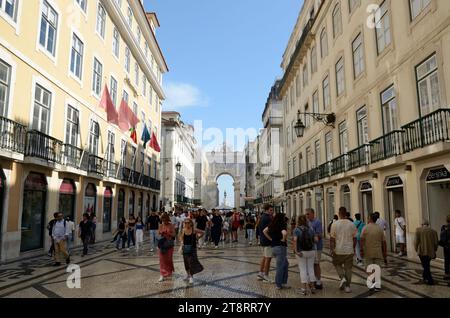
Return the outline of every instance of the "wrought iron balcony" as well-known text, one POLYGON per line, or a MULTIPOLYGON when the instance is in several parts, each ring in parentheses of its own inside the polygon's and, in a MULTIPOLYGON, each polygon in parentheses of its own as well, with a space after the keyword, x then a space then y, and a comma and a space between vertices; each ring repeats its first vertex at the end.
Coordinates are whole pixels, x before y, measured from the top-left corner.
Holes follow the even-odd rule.
POLYGON ((131 169, 124 167, 123 167, 120 169, 121 171, 120 177, 121 181, 129 182, 131 180, 130 177, 131 173, 131 169))
POLYGON ((85 162, 83 166, 82 162, 82 157, 88 158, 87 154, 83 155, 83 150, 72 145, 68 144, 64 144, 63 149, 62 164, 75 168, 80 169, 85 168, 82 170, 87 170, 87 160, 84 160, 85 162))
POLYGON ((318 169, 314 168, 313 169, 308 171, 307 175, 308 181, 307 183, 310 183, 318 181, 318 175, 319 177, 318 169))
POLYGON ((142 186, 147 187, 145 188, 150 188, 150 177, 144 174, 142 176, 142 186))
POLYGON ((107 177, 116 178, 117 176, 117 174, 118 164, 114 162, 110 161, 104 161, 104 170, 105 174, 107 177))
POLYGON ((371 163, 375 163, 382 160, 397 156, 402 154, 402 137, 403 131, 399 130, 396 130, 389 133, 370 142, 370 151, 371 163))
POLYGON ((90 173, 94 173, 99 175, 103 175, 103 158, 93 155, 90 154, 88 158, 88 172, 90 173))
POLYGON ((32 130, 27 132, 26 145, 25 156, 38 158, 46 160, 52 162, 57 163, 61 163, 62 151, 63 145, 62 141, 49 136, 36 130, 32 130))
POLYGON ((139 171, 132 170, 131 173, 131 177, 130 182, 135 185, 141 185, 140 181, 141 177, 141 173, 137 172, 139 171))
POLYGON ((403 146, 406 153, 422 147, 436 143, 450 141, 450 109, 440 109, 434 112, 433 112, 402 127, 404 131, 403 136, 403 146))
POLYGON ((330 164, 331 163, 327 162, 318 167, 318 179, 322 179, 326 178, 330 176, 330 164))
POLYGON ((370 145, 366 144, 365 144, 349 152, 348 153, 348 170, 356 169, 357 168, 361 167, 370 163, 370 145))
POLYGON ((23 154, 25 150, 26 140, 26 127, 16 122, 4 117, 0 117, 0 148, 10 151, 23 154))
POLYGON ((347 165, 348 159, 348 155, 346 154, 344 154, 330 161, 330 170, 331 168, 330 174, 331 176, 345 172, 347 169, 348 163, 347 165))

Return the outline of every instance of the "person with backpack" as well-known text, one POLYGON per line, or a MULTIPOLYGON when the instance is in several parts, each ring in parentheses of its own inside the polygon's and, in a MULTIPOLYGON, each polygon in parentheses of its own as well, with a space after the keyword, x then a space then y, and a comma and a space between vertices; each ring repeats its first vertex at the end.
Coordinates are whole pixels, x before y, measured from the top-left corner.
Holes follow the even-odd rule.
POLYGON ((361 242, 360 244, 361 236, 361 234, 364 227, 365 227, 365 223, 361 220, 361 215, 362 214, 358 213, 354 215, 356 220, 353 222, 358 231, 357 234, 356 241, 357 239, 356 246, 356 250, 355 248, 356 254, 356 261, 358 266, 363 266, 363 262, 362 257, 360 251, 361 242))
POLYGON ((443 247, 444 257, 444 264, 445 274, 443 278, 445 280, 450 280, 450 213, 447 217, 447 224, 442 226, 441 229, 440 236, 439 245, 443 247))
POLYGON ((272 249, 272 254, 276 259, 276 272, 275 279, 276 289, 279 290, 285 288, 290 288, 286 286, 288 279, 288 269, 289 265, 287 257, 287 224, 285 220, 285 215, 282 213, 277 213, 269 225, 263 230, 263 234, 270 242, 272 249))
POLYGON ((51 240, 51 245, 49 249, 48 254, 49 257, 53 257, 54 253, 54 240, 52 236, 53 228, 54 224, 56 221, 58 215, 58 211, 53 214, 54 219, 50 220, 47 226, 48 233, 51 240))
POLYGON ((303 295, 313 294, 315 291, 315 286, 316 278, 314 270, 314 264, 316 257, 316 247, 314 238, 315 236, 314 230, 310 227, 306 215, 300 215, 298 218, 297 227, 294 231, 294 245, 296 257, 298 264, 302 286, 299 291, 303 295))
POLYGON ((353 260, 356 243, 357 230, 355 225, 348 219, 346 207, 341 207, 339 210, 339 220, 338 220, 332 224, 330 234, 330 247, 332 258, 332 262, 336 269, 340 280, 339 288, 347 293, 351 293, 350 285, 351 285, 352 272, 353 260))
POLYGON ((70 263, 70 257, 67 251, 67 243, 70 233, 70 228, 68 222, 64 218, 63 213, 58 212, 56 221, 53 226, 52 231, 52 237, 54 242, 55 254, 55 262, 54 266, 61 266, 61 255, 63 255, 67 265, 70 263))
POLYGON ((339 219, 338 215, 334 215, 332 220, 329 223, 327 227, 327 231, 329 235, 331 231, 331 228, 332 224, 338 220, 339 219))
POLYGON ((315 210, 309 207, 306 211, 306 216, 309 223, 309 227, 314 231, 316 245, 316 249, 314 265, 314 270, 316 281, 314 285, 316 289, 323 290, 323 286, 321 280, 321 271, 320 264, 323 248, 323 235, 322 224, 319 219, 315 217, 315 210))

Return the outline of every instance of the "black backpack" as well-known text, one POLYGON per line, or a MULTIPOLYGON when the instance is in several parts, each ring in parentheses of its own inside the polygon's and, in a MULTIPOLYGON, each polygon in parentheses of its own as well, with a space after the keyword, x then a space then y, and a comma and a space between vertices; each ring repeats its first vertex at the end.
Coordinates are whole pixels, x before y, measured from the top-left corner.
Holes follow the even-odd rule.
POLYGON ((311 232, 312 232, 309 228, 305 227, 300 227, 299 229, 301 230, 301 234, 297 239, 297 250, 302 251, 309 251, 313 250, 314 244, 314 237, 311 232))

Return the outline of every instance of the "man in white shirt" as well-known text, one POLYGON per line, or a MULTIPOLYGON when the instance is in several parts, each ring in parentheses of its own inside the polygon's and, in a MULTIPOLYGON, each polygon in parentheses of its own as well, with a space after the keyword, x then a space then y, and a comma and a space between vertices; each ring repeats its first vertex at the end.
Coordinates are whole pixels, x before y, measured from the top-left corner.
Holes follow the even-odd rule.
POLYGON ((60 257, 62 253, 66 261, 66 265, 70 263, 70 257, 67 251, 67 241, 69 237, 70 233, 70 227, 68 223, 64 219, 63 213, 59 212, 55 223, 53 227, 52 234, 55 246, 55 262, 54 266, 61 266, 60 257))
POLYGON ((401 216, 401 211, 396 209, 395 214, 395 218, 394 222, 395 228, 396 242, 399 246, 400 248, 400 252, 397 256, 405 256, 406 254, 406 223, 405 219, 401 216))
POLYGON ((347 293, 351 293, 350 284, 351 284, 353 260, 356 243, 357 229, 353 222, 347 219, 347 212, 345 207, 341 207, 339 210, 339 220, 338 220, 332 224, 330 234, 330 248, 333 260, 333 264, 336 269, 340 279, 340 284, 339 288, 347 293))
POLYGON ((70 256, 73 244, 75 229, 75 223, 72 221, 71 221, 70 217, 66 217, 66 226, 70 227, 69 228, 70 233, 67 242, 67 251, 69 254, 70 256))

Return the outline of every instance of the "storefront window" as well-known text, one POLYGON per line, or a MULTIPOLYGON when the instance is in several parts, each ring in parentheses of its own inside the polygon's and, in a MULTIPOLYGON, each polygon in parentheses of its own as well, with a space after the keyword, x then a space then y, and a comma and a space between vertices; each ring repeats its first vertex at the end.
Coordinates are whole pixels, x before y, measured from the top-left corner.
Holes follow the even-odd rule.
POLYGON ((112 207, 113 193, 111 188, 110 187, 106 187, 104 194, 103 213, 103 233, 106 233, 111 231, 111 221, 112 207))
POLYGON ((347 209, 347 211, 351 211, 351 196, 350 187, 347 185, 343 185, 341 188, 342 197, 341 198, 341 205, 347 209))
POLYGON ((84 213, 88 213, 90 215, 94 214, 95 216, 96 210, 96 195, 97 193, 95 184, 89 183, 86 188, 85 192, 84 203, 84 210, 83 208, 84 213))
POLYGON ((43 242, 45 223, 46 204, 47 184, 44 174, 30 173, 27 178, 24 185, 23 206, 21 228, 21 252, 37 249, 43 247, 43 242))
POLYGON ((73 180, 68 179, 64 179, 60 186, 59 195, 59 211, 63 213, 65 217, 69 217, 73 222, 75 219, 75 202, 76 190, 73 180))

